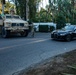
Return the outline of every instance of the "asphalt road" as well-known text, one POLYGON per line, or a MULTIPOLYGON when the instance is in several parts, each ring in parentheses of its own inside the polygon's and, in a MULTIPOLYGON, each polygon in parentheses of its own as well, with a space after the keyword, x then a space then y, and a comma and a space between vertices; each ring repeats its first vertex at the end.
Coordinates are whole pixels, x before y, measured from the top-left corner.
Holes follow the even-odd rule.
POLYGON ((50 35, 50 33, 36 33, 34 38, 32 38, 29 34, 29 36, 25 38, 26 37, 13 37, 5 39, 0 37, 0 75, 12 75, 12 73, 13 73, 28 67, 29 66, 42 61, 48 58, 56 55, 62 53, 70 51, 74 49, 76 49, 76 40, 74 40, 70 42, 57 41, 51 40, 50 35))

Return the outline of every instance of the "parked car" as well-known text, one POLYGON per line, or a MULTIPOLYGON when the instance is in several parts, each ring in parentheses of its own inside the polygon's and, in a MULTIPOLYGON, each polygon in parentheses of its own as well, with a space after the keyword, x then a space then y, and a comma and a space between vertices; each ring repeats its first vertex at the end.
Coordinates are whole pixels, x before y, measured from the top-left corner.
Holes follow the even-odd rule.
POLYGON ((51 33, 51 37, 52 39, 63 40, 70 41, 74 38, 76 38, 76 25, 68 25, 66 26, 60 30, 55 30, 52 32, 51 33))

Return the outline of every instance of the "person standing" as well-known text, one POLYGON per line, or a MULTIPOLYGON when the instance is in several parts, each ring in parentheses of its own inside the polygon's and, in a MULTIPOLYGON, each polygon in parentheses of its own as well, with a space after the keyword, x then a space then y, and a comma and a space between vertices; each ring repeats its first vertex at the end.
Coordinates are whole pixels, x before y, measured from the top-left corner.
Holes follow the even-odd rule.
POLYGON ((31 36, 34 37, 34 24, 32 22, 31 27, 31 34, 32 32, 31 36))
POLYGON ((30 34, 33 38, 34 36, 34 26, 32 21, 31 20, 29 21, 28 19, 29 27, 29 32, 32 34, 30 34))

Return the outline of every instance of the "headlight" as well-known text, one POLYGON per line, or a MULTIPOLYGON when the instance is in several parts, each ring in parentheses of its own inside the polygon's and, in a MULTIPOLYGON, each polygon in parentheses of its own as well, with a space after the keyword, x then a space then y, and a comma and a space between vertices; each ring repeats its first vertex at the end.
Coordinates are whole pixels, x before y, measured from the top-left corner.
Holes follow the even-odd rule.
POLYGON ((51 32, 51 34, 56 33, 58 32, 55 30, 51 32))
POLYGON ((66 35, 64 32, 63 34, 59 34, 62 36, 66 35))
POLYGON ((11 24, 10 22, 6 22, 6 26, 8 27, 12 25, 11 24))
POLYGON ((53 31, 50 33, 53 34, 55 32, 53 31))
POLYGON ((28 26, 28 23, 25 23, 24 26, 28 26))

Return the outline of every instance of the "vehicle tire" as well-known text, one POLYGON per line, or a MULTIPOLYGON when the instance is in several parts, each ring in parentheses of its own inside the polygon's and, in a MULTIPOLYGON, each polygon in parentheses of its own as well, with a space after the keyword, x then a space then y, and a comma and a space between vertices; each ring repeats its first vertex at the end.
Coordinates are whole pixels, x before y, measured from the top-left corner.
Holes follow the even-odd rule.
POLYGON ((72 39, 71 35, 67 35, 66 37, 66 41, 68 41, 68 42, 72 40, 72 39))
POLYGON ((0 36, 2 33, 2 26, 0 26, 0 36))
POLYGON ((24 36, 24 32, 23 32, 19 34, 22 36, 24 36))
POLYGON ((23 31, 25 32, 21 33, 21 36, 27 37, 28 35, 28 31, 23 31))
POLYGON ((24 36, 27 37, 28 35, 28 31, 24 31, 24 36))
POLYGON ((2 28, 2 37, 4 38, 6 38, 10 37, 10 31, 8 30, 4 30, 6 29, 2 28))

